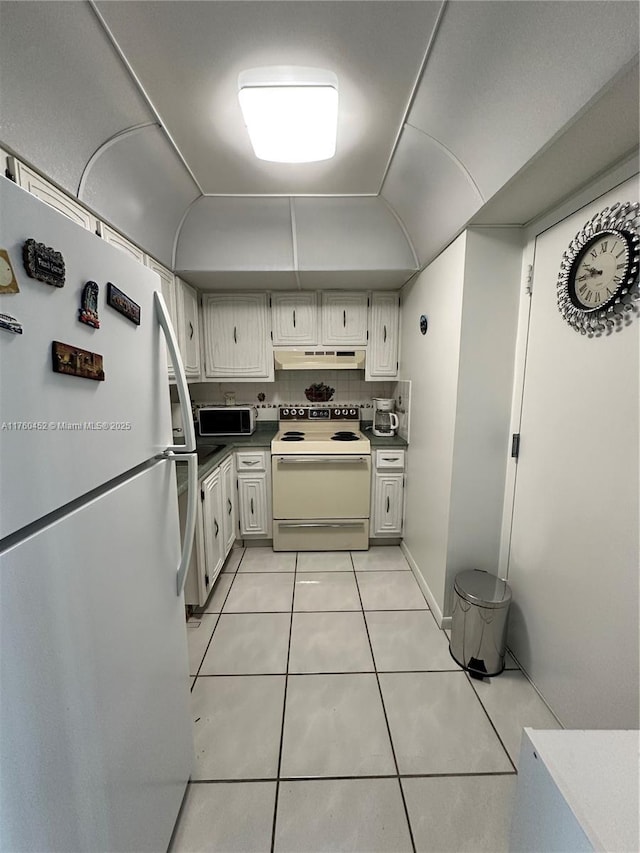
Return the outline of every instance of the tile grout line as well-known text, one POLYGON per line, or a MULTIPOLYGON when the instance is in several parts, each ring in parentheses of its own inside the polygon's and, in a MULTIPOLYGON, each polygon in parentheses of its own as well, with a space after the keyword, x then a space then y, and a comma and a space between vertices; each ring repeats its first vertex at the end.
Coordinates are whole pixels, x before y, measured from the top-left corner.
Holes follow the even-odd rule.
POLYGON ((471 678, 465 670, 464 673, 473 692, 486 716, 500 743, 506 755, 516 774, 518 773, 518 770, 498 731, 492 720, 490 715, 476 690, 472 685, 471 678))
POLYGON ((350 551, 351 562, 354 568, 354 573, 356 585, 362 609, 362 615, 373 664, 376 681, 381 701, 382 708, 391 748, 394 763, 396 770, 395 778, 397 779, 403 806, 412 849, 413 853, 416 853, 416 846, 404 792, 400 776, 399 767, 385 705, 378 672, 363 604, 358 582, 358 579, 353 556, 350 551))
MULTIPOLYGON (((351 781, 368 780, 385 780, 398 778, 403 779, 454 778, 512 777, 518 774, 514 771, 470 771, 468 772, 438 773, 410 773, 397 775, 393 773, 389 774, 370 774, 353 776, 347 775, 340 776, 336 775, 282 776, 279 781, 284 782, 333 781, 347 780, 351 781)), ((275 777, 248 777, 246 778, 224 778, 195 780, 189 784, 196 785, 237 784, 266 783, 279 782, 275 777)))
POLYGON ((298 552, 296 552, 294 566, 290 616, 289 637, 288 643, 286 665, 281 728, 277 772, 271 843, 270 851, 274 853, 276 837, 277 817, 279 794, 284 734, 287 692, 289 673, 289 662, 291 647, 293 615, 294 615, 294 605, 296 589, 296 581, 298 557, 298 552))
MULTIPOLYGON (((229 574, 233 574, 233 578, 230 584, 219 612, 215 624, 194 678, 193 684, 190 689, 190 693, 192 693, 197 683, 204 660, 211 644, 212 640, 221 618, 223 609, 229 595, 239 568, 246 552, 246 548, 242 555, 234 573, 227 573, 229 574)), ((211 592, 212 596, 214 594, 215 580, 211 592)), ((216 615, 207 613, 206 609, 202 615, 216 615)), ((220 572, 217 579, 224 573, 220 572)))

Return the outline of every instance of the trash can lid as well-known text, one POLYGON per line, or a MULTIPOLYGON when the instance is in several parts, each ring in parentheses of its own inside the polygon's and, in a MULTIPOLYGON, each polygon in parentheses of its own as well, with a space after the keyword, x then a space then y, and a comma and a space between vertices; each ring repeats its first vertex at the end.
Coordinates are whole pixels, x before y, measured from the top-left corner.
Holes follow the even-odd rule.
POLYGON ((461 572, 456 577, 454 583, 454 589, 461 597, 470 602, 489 608, 499 608, 507 606, 511 599, 511 591, 506 581, 486 571, 475 569, 461 572))

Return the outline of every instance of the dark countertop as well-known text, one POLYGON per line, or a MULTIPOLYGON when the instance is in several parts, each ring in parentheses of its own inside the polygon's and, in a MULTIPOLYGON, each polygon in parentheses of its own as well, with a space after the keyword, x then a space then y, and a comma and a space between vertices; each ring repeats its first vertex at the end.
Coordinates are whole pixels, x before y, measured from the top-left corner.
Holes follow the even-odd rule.
MULTIPOLYGON (((202 438, 197 436, 196 441, 198 449, 215 446, 220 448, 197 467, 199 481, 224 460, 231 453, 236 450, 249 449, 265 449, 270 450, 271 441, 279 429, 276 421, 270 422, 257 423, 256 430, 252 435, 242 436, 208 437, 202 438)), ((382 437, 373 435, 370 424, 364 423, 361 428, 364 434, 369 438, 372 449, 385 448, 407 448, 407 442, 398 436, 388 437, 382 437)), ((176 465, 177 487, 179 496, 187 491, 187 465, 176 465)))
MULTIPOLYGON (((278 430, 277 422, 257 423, 256 430, 252 435, 240 436, 207 437, 203 438, 196 436, 197 450, 212 446, 221 448, 207 458, 203 463, 198 466, 198 479, 201 479, 218 465, 235 450, 250 449, 270 449, 271 441, 278 430)), ((176 465, 177 479, 178 496, 187 491, 187 465, 176 465)))

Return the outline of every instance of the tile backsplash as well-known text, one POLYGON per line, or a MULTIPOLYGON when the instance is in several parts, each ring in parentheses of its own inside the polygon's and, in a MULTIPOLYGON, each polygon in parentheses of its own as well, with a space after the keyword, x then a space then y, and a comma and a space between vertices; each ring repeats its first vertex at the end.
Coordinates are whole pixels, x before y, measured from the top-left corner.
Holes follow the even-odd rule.
MULTIPOLYGON (((335 389, 331 400, 317 405, 343 405, 360 406, 362 420, 372 420, 372 397, 393 397, 396 392, 397 381, 375 382, 365 382, 361 371, 342 370, 336 371, 325 370, 321 371, 292 371, 279 373, 275 382, 211 383, 193 383, 189 385, 194 408, 204 405, 225 405, 225 394, 235 392, 236 405, 253 405, 257 407, 259 421, 278 420, 278 407, 288 405, 312 405, 307 399, 304 392, 310 385, 321 382, 335 389)), ((175 387, 171 387, 172 402, 177 402, 175 387)))

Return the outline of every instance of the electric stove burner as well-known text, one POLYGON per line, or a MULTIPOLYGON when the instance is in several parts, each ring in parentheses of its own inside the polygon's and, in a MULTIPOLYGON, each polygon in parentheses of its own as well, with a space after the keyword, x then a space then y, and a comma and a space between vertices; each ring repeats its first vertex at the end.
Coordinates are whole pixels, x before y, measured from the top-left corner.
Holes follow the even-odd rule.
POLYGON ((284 434, 280 440, 287 442, 288 441, 304 441, 304 434, 284 434))
POLYGON ((304 436, 304 432, 303 431, 295 430, 288 430, 283 434, 286 436, 304 436))
POLYGON ((358 436, 354 433, 350 431, 337 431, 331 438, 331 440, 338 441, 358 441, 358 436))

